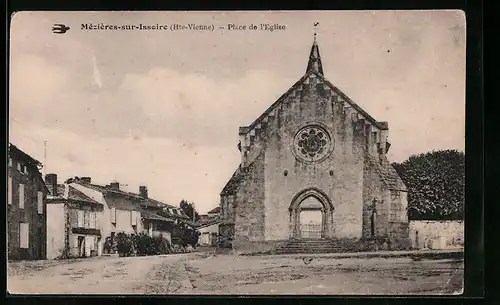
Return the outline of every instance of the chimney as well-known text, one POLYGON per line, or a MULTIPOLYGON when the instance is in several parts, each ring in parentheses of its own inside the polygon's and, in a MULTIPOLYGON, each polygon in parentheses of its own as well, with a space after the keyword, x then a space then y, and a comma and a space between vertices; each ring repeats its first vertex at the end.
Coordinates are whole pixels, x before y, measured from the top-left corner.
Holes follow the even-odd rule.
POLYGON ((148 197, 148 191, 146 186, 139 186, 139 195, 144 198, 147 199, 148 197))
POLYGON ((115 181, 114 181, 110 183, 110 188, 115 190, 119 190, 120 189, 119 186, 119 182, 115 181))
POLYGON ((49 193, 53 196, 57 196, 57 174, 51 173, 45 175, 45 182, 49 191, 49 193))

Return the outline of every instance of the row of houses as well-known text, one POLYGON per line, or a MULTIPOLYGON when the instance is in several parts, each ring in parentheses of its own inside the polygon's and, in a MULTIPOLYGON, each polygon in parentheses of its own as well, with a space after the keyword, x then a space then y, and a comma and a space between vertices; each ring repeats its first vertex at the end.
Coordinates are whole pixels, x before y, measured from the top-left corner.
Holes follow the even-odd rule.
POLYGON ((180 236, 174 234, 175 228, 184 227, 197 228, 198 224, 193 222, 180 208, 154 199, 149 196, 147 186, 140 186, 137 193, 121 190, 119 182, 113 181, 106 185, 100 185, 92 183, 91 177, 73 177, 62 182, 58 181, 58 174, 47 174, 44 180, 40 172, 42 164, 10 143, 9 147, 8 176, 8 248, 8 259, 54 259, 58 258, 99 256, 107 252, 113 252, 113 245, 116 235, 121 232, 132 234, 144 233, 151 236, 162 235, 173 243, 179 243, 180 236))

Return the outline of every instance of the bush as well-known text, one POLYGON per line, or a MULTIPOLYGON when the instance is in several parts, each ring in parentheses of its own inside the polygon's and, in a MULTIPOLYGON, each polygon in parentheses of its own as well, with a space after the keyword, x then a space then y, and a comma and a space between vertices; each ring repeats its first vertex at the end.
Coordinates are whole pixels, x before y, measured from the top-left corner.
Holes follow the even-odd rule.
POLYGON ((197 231, 190 228, 184 228, 184 229, 181 236, 181 243, 184 248, 188 246, 189 245, 193 248, 195 248, 198 243, 199 237, 201 234, 197 231))
POLYGON ((136 239, 137 247, 136 246, 137 251, 137 255, 141 256, 150 255, 154 254, 154 249, 153 245, 152 238, 145 234, 139 234, 136 239))
POLYGON ((117 244, 118 252, 120 257, 126 257, 135 255, 142 256, 152 255, 167 254, 172 253, 170 241, 162 236, 151 237, 146 234, 142 233, 137 235, 134 234, 130 235, 123 233, 118 233, 117 236, 117 244))
POLYGON ((117 236, 117 247, 118 253, 120 257, 128 257, 134 254, 135 250, 134 243, 134 237, 125 233, 118 233, 117 236))

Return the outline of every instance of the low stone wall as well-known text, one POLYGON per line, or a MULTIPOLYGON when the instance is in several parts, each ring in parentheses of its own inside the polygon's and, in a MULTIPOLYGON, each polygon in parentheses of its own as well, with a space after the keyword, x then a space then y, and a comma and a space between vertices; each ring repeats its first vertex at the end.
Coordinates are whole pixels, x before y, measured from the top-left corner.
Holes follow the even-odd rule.
POLYGON ((463 248, 464 242, 464 221, 436 221, 412 220, 410 223, 410 236, 411 244, 413 249, 442 249, 463 248))
POLYGON ((234 248, 233 254, 242 254, 263 253, 268 252, 278 248, 284 245, 288 240, 275 240, 273 241, 233 241, 233 250, 234 248))

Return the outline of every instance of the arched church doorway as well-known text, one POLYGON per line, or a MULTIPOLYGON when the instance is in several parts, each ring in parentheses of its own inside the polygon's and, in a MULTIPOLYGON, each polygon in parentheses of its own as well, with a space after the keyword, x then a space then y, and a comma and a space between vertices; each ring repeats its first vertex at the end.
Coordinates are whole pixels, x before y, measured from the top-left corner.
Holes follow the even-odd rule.
POLYGON ((293 199, 289 209, 290 213, 290 238, 311 238, 315 239, 332 237, 333 219, 333 206, 327 195, 320 190, 315 188, 309 188, 298 193, 293 199))
POLYGON ((300 232, 301 238, 312 239, 318 239, 322 238, 323 215, 322 208, 322 204, 315 197, 311 196, 303 200, 300 204, 300 232))

